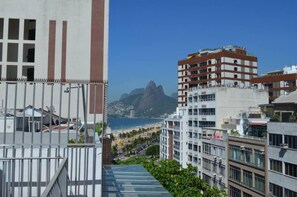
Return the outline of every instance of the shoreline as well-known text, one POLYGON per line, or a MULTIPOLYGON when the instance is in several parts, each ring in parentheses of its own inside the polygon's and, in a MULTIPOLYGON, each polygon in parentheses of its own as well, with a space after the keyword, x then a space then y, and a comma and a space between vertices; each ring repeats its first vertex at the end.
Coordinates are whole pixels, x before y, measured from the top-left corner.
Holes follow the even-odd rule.
POLYGON ((123 129, 111 130, 113 131, 111 131, 114 136, 114 137, 118 137, 120 133, 128 133, 133 131, 134 130, 138 130, 142 128, 148 129, 146 128, 150 128, 154 127, 152 128, 161 127, 162 125, 161 121, 160 123, 146 124, 146 125, 131 127, 123 129))

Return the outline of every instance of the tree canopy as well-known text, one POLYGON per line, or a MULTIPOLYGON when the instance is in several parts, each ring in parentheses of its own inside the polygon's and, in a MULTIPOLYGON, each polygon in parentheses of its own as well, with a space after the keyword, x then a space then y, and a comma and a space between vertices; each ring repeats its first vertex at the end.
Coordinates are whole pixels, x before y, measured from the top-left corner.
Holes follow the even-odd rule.
POLYGON ((174 196, 193 197, 191 196, 204 197, 219 197, 226 196, 224 192, 222 192, 215 188, 208 186, 203 180, 196 176, 197 168, 189 164, 187 168, 183 168, 177 161, 173 160, 164 160, 158 161, 155 159, 148 160, 146 157, 133 157, 128 160, 119 162, 122 164, 142 164, 148 171, 153 176, 174 196))

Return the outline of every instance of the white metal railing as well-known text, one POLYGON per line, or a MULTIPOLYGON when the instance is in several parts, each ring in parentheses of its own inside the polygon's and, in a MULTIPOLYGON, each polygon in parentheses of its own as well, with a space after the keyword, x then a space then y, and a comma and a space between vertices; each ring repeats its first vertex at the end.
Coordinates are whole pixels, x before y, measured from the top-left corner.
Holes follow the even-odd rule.
MULTIPOLYGON (((98 137, 97 131, 104 129, 103 123, 106 123, 105 111, 104 104, 106 100, 106 94, 107 82, 101 82, 78 81, 68 82, 53 81, 49 82, 43 80, 39 80, 31 82, 23 81, 4 81, 2 80, 0 84, 0 174, 2 181, 0 185, 0 196, 40 196, 57 171, 61 161, 66 158, 68 170, 66 170, 66 163, 61 170, 59 178, 64 177, 67 171, 69 179, 69 183, 67 195, 80 196, 101 196, 101 187, 102 145, 98 137), (101 102, 103 103, 100 110, 97 105, 101 102), (90 104, 92 99, 93 105, 90 104), (100 127, 97 123, 101 123, 100 127)), ((56 191, 56 184, 53 184, 53 189, 49 194, 49 196, 56 191)), ((60 192, 65 193, 61 188, 60 192)))

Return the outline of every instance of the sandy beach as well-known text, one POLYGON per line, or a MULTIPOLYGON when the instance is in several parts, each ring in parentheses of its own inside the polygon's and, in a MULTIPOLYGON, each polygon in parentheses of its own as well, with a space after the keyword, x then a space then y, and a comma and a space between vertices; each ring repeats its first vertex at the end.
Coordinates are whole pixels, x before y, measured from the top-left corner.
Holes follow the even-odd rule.
POLYGON ((121 130, 113 130, 112 133, 115 139, 112 143, 112 145, 118 145, 118 147, 121 147, 128 143, 129 143, 129 141, 133 140, 139 137, 139 136, 143 137, 147 137, 152 135, 152 133, 159 131, 161 128, 161 123, 156 123, 158 124, 150 124, 142 126, 135 127, 121 130), (119 134, 122 133, 128 133, 133 131, 134 130, 139 130, 140 128, 149 129, 143 133, 136 135, 130 138, 119 138, 119 134))

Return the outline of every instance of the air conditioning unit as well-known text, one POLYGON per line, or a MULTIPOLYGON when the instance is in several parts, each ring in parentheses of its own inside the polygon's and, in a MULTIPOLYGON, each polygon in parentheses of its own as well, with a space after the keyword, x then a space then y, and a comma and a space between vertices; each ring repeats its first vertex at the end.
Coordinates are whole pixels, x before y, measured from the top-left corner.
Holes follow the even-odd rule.
POLYGON ((241 151, 245 151, 245 147, 244 146, 240 146, 241 151))
POLYGON ((222 176, 219 176, 219 181, 222 181, 222 176))
POLYGON ((281 148, 284 149, 288 149, 288 144, 284 144, 286 143, 282 144, 281 143, 281 148))

